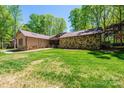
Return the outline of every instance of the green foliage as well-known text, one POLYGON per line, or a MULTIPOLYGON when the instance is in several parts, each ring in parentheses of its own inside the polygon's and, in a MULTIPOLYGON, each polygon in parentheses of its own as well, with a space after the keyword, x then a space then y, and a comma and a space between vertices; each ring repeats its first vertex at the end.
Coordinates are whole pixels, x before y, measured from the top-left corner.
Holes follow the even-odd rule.
POLYGON ((14 32, 17 32, 18 28, 19 28, 20 22, 22 19, 21 7, 18 5, 10 5, 12 6, 8 6, 8 9, 11 16, 13 20, 13 28, 14 32))
POLYGON ((2 6, 1 4, 0 9, 0 34, 1 32, 0 37, 0 48, 4 48, 6 44, 7 44, 11 43, 9 42, 12 41, 13 37, 15 37, 15 36, 19 22, 19 18, 21 11, 19 6, 2 6))
POLYGON ((76 8, 70 12, 69 20, 71 21, 71 25, 74 31, 85 29, 87 29, 101 27, 105 30, 106 26, 111 25, 111 24, 120 22, 124 20, 124 6, 118 5, 119 6, 105 5, 86 5, 79 8, 76 8))
MULTIPOLYGON (((66 28, 66 23, 64 19, 62 18, 55 17, 52 15, 48 14, 42 15, 33 14, 30 16, 30 20, 28 24, 26 24, 26 29, 30 31, 42 34, 50 35, 54 35, 64 31, 66 28)), ((21 28, 24 29, 24 27, 21 28)))
POLYGON ((4 47, 4 43, 10 39, 13 39, 11 38, 12 32, 11 34, 12 29, 12 25, 13 21, 11 16, 8 10, 8 7, 6 6, 0 6, 0 34, 1 32, 0 37, 0 48, 3 48, 4 47))
POLYGON ((21 19, 21 10, 19 5, 15 5, 11 6, 8 6, 9 10, 10 13, 13 19, 13 24, 14 22, 13 27, 13 34, 14 44, 14 48, 16 48, 16 33, 19 28, 19 23, 21 19))
POLYGON ((28 24, 23 24, 25 25, 22 25, 21 29, 23 30, 30 31, 32 30, 28 27, 28 24))

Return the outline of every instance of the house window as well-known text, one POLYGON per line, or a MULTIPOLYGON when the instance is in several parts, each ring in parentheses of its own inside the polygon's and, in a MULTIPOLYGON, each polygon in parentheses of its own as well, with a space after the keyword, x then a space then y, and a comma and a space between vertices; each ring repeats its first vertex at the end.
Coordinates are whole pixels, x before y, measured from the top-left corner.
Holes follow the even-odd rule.
POLYGON ((19 45, 22 46, 23 44, 23 39, 21 39, 23 38, 19 39, 19 45))

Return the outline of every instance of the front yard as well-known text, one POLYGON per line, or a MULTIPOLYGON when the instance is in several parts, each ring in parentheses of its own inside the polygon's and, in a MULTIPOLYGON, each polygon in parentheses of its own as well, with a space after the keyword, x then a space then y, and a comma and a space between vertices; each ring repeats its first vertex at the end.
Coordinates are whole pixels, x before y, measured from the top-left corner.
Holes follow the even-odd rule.
POLYGON ((20 53, 6 54, 0 53, 0 87, 96 87, 94 88, 101 87, 124 87, 124 51, 116 52, 102 52, 98 51, 82 50, 76 50, 56 49, 51 49, 47 50, 43 50, 34 52, 20 53))

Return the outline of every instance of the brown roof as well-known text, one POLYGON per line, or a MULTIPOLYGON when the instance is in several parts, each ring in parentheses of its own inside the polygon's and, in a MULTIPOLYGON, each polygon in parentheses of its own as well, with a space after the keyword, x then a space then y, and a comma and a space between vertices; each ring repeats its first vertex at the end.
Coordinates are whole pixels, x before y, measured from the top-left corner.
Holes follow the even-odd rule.
POLYGON ((50 36, 50 40, 58 40, 59 38, 60 37, 67 33, 68 32, 61 32, 63 33, 59 33, 56 35, 50 36))
POLYGON ((104 31, 100 30, 97 30, 93 29, 95 30, 89 29, 91 30, 85 30, 74 32, 69 32, 61 36, 60 38, 70 37, 77 36, 89 35, 94 34, 102 33, 104 31))
POLYGON ((27 31, 21 30, 19 30, 24 36, 29 37, 38 38, 45 39, 49 39, 50 37, 46 35, 39 34, 27 31))

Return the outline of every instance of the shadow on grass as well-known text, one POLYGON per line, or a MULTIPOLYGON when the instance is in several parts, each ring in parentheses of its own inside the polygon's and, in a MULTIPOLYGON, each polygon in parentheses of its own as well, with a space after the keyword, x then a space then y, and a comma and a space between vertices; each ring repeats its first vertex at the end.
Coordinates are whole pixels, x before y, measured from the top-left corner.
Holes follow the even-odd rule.
POLYGON ((108 54, 108 53, 100 51, 91 51, 87 54, 92 54, 93 55, 97 58, 105 59, 109 59, 111 58, 103 54, 108 54))
POLYGON ((112 58, 108 56, 110 56, 115 57, 119 59, 124 60, 124 50, 120 50, 116 51, 112 50, 114 51, 105 50, 101 50, 103 51, 91 51, 87 54, 92 54, 93 55, 97 58, 106 59, 110 59, 112 58))
POLYGON ((12 49, 10 50, 5 51, 8 52, 20 52, 25 50, 12 49))
POLYGON ((115 52, 112 54, 111 55, 118 58, 122 60, 124 60, 124 50, 120 50, 122 51, 115 52))
POLYGON ((110 59, 110 57, 106 56, 99 56, 96 58, 108 59, 110 59))

